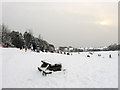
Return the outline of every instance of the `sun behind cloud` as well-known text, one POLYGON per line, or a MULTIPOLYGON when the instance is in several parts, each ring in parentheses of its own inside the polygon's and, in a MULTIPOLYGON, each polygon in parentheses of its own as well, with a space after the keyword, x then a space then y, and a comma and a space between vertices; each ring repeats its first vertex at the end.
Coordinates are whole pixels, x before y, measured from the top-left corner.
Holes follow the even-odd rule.
POLYGON ((95 23, 103 26, 111 26, 112 24, 113 23, 109 20, 101 20, 103 21, 98 21, 95 23))
POLYGON ((100 22, 99 23, 99 24, 104 25, 108 25, 110 24, 106 21, 102 21, 100 22))

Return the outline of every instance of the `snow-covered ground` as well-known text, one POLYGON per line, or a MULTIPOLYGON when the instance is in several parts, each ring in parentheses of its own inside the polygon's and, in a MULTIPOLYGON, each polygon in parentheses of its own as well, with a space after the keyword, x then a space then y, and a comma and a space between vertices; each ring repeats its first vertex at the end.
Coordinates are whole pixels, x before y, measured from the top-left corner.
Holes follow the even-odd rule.
POLYGON ((2 58, 3 62, 2 67, 3 67, 2 87, 5 88, 118 88, 118 52, 116 51, 96 52, 95 51, 93 55, 89 55, 92 57, 87 57, 88 53, 89 52, 81 52, 80 54, 74 53, 72 54, 74 55, 66 55, 54 53, 47 53, 39 52, 41 53, 31 52, 30 50, 26 52, 24 50, 20 50, 15 48, 1 48, 0 49, 2 49, 2 58), (56 72, 47 76, 42 76, 42 74, 38 71, 37 67, 40 65, 41 61, 42 60, 49 60, 58 62, 62 63, 63 68, 67 70, 64 72, 56 72), (110 53, 112 56, 112 58, 107 57, 110 53), (98 58, 98 54, 101 54, 100 58, 99 56, 98 58))

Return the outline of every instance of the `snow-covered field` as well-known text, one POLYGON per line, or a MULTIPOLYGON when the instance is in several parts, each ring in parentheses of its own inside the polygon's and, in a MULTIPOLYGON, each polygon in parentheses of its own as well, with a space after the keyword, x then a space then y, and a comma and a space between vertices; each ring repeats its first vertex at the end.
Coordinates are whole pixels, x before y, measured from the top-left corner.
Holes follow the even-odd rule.
POLYGON ((93 55, 89 55, 92 57, 87 57, 88 53, 89 52, 81 52, 80 54, 74 53, 72 54, 74 55, 66 55, 54 53, 44 53, 42 52, 38 53, 30 51, 30 50, 26 52, 24 50, 20 50, 15 48, 0 48, 1 51, 2 49, 2 58, 3 62, 2 64, 3 70, 2 75, 2 87, 5 88, 118 88, 118 52, 116 51, 96 52, 95 51, 93 55), (64 69, 66 69, 66 71, 64 72, 56 72, 47 76, 42 76, 42 75, 37 69, 41 62, 41 60, 49 60, 62 63, 64 69), (112 58, 107 57, 110 53, 112 56, 112 58), (98 58, 98 54, 101 54, 100 58, 99 56, 98 58))

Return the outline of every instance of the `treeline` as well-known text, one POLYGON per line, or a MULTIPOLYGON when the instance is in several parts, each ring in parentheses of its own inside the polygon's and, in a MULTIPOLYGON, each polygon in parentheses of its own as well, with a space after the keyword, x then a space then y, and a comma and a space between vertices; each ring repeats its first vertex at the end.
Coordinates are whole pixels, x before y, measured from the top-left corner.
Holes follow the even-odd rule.
POLYGON ((110 45, 105 48, 97 48, 89 49, 86 51, 111 51, 120 50, 120 44, 112 44, 110 45))
POLYGON ((42 51, 49 52, 47 51, 51 52, 54 52, 55 50, 55 49, 54 45, 50 44, 46 41, 40 38, 40 35, 38 38, 33 36, 31 32, 29 31, 28 33, 27 31, 23 34, 17 31, 10 31, 6 25, 2 25, 1 27, 2 31, 1 29, 2 36, 1 37, 2 45, 5 45, 5 47, 14 47, 22 49, 25 48, 31 49, 34 45, 35 50, 37 51, 41 50, 42 51))
POLYGON ((112 51, 116 50, 120 50, 120 44, 116 45, 118 44, 113 44, 108 46, 108 50, 112 50, 112 51))
POLYGON ((56 51, 61 53, 62 52, 80 52, 93 51, 111 51, 120 50, 120 44, 112 44, 106 47, 100 48, 75 48, 71 46, 67 47, 59 47, 56 51))
POLYGON ((11 31, 6 25, 2 24, 0 28, 0 44, 4 45, 6 47, 14 47, 22 49, 25 48, 31 49, 34 45, 35 51, 51 52, 55 52, 55 51, 59 53, 60 52, 77 52, 92 51, 109 51, 120 50, 120 44, 112 44, 108 46, 105 48, 91 48, 93 49, 87 48, 88 49, 82 48, 73 48, 72 46, 66 47, 60 47, 56 49, 55 49, 54 45, 50 44, 46 41, 42 39, 41 38, 39 34, 39 37, 34 37, 32 33, 29 31, 28 33, 27 31, 23 34, 17 31, 11 31))
MULTIPOLYGON (((79 48, 75 48, 71 46, 67 47, 63 47, 61 45, 58 49, 59 51, 64 52, 83 52, 84 50, 79 48)), ((57 52, 58 52, 58 51, 57 50, 57 52)))

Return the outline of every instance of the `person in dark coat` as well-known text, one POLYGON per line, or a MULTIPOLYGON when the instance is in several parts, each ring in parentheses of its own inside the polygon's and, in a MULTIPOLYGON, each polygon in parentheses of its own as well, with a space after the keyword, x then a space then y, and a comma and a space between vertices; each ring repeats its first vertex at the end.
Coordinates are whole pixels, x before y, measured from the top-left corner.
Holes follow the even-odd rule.
POLYGON ((87 57, 90 57, 90 55, 87 55, 87 57))
POLYGON ((35 51, 35 44, 33 44, 33 51, 35 51))
POLYGON ((111 54, 110 53, 109 58, 111 58, 111 54))

